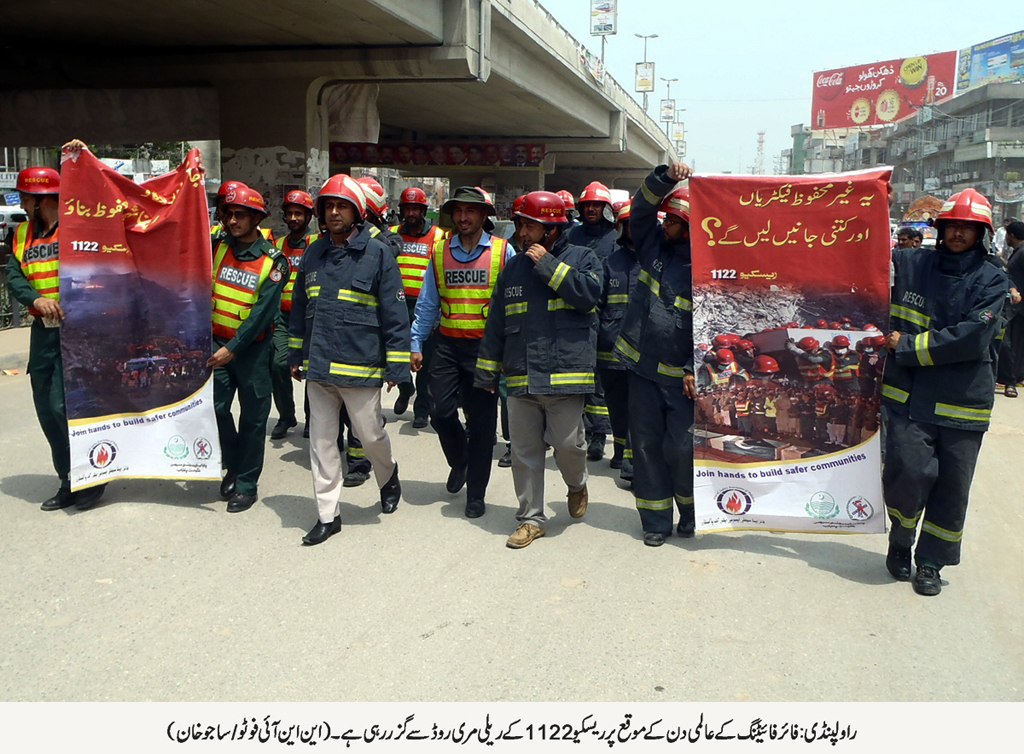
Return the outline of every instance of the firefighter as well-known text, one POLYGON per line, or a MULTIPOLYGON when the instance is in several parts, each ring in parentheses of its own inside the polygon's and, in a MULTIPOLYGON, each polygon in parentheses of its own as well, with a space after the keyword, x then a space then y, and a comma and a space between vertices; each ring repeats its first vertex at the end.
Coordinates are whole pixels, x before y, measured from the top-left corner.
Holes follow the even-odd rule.
POLYGON ((732 350, 727 348, 721 348, 713 352, 713 359, 709 362, 702 365, 697 375, 697 385, 699 389, 710 388, 721 388, 729 386, 736 378, 741 377, 741 371, 732 350))
POLYGON ((61 343, 61 324, 66 314, 60 304, 59 279, 59 203, 60 177, 55 169, 44 167, 28 167, 19 172, 16 184, 21 206, 29 218, 16 226, 13 236, 13 252, 7 261, 6 276, 11 298, 28 307, 34 318, 31 326, 28 370, 36 414, 51 451, 52 463, 61 483, 56 493, 41 504, 42 511, 53 511, 74 505, 83 510, 92 507, 102 495, 106 485, 99 485, 72 493, 70 481, 70 450, 65 400, 61 343))
POLYGON ((226 181, 221 184, 215 197, 214 202, 214 217, 216 221, 211 227, 211 237, 218 242, 226 238, 228 234, 221 217, 221 210, 228 192, 243 188, 249 187, 241 181, 226 181))
POLYGON ((344 173, 329 177, 317 196, 317 213, 329 232, 308 248, 301 261, 290 326, 289 366, 296 380, 306 379, 311 407, 310 459, 318 514, 317 524, 302 538, 305 545, 318 545, 341 530, 339 490, 343 482, 341 454, 338 445, 341 409, 345 407, 355 435, 362 440, 379 484, 382 513, 389 514, 396 510, 402 494, 399 476, 383 421, 380 390, 385 380, 391 390, 405 375, 409 367, 409 323, 401 274, 391 249, 371 232, 371 225, 364 220, 366 201, 362 185, 344 173))
POLYGON ((544 488, 545 440, 553 446, 555 462, 567 486, 568 508, 571 518, 582 518, 588 505, 586 454, 582 412, 585 395, 592 390, 595 378, 597 315, 595 307, 602 291, 602 263, 590 248, 570 245, 562 231, 570 225, 561 199, 553 192, 537 191, 527 194, 517 215, 520 220, 519 241, 525 252, 510 260, 500 275, 493 295, 476 366, 475 386, 495 392, 501 371, 506 375, 512 448, 512 472, 519 508, 515 518, 520 523, 505 545, 519 550, 545 534, 544 488))
POLYGON ((599 305, 599 325, 597 343, 597 358, 598 372, 605 394, 613 436, 614 450, 610 464, 611 468, 620 470, 620 478, 631 484, 633 479, 632 449, 629 442, 629 389, 628 370, 614 355, 614 345, 619 335, 625 312, 637 284, 640 268, 630 233, 630 203, 626 202, 620 209, 616 218, 619 236, 616 248, 604 262, 604 286, 599 305))
POLYGON ((830 343, 835 363, 834 383, 839 393, 844 395, 859 392, 860 355, 850 349, 850 340, 848 336, 842 335, 836 335, 830 343))
MULTIPOLYGON (((397 260, 402 276, 408 310, 411 322, 428 265, 431 248, 447 236, 446 232, 425 216, 429 207, 426 193, 419 187, 409 187, 403 191, 400 197, 399 210, 401 225, 392 226, 391 230, 399 234, 402 241, 403 249, 397 260)), ((436 338, 429 335, 423 347, 423 367, 415 376, 415 387, 411 378, 399 384, 399 395, 395 402, 394 411, 396 415, 404 414, 413 395, 413 428, 427 428, 429 420, 429 397, 428 393, 430 366, 436 338)))
POLYGON ((450 469, 445 489, 454 495, 467 486, 466 517, 477 518, 486 512, 485 496, 490 473, 497 418, 497 394, 473 386, 479 347, 484 330, 490 299, 499 274, 514 251, 505 240, 490 234, 494 226, 488 218, 496 212, 489 194, 479 187, 459 187, 441 209, 451 214, 456 230, 452 237, 436 243, 432 250, 412 325, 412 368, 415 373, 422 368, 424 343, 438 324, 437 342, 429 387, 431 424, 436 431, 450 469), (459 420, 459 406, 465 411, 466 426, 459 420))
POLYGON ((885 337, 889 355, 884 368, 882 395, 887 416, 886 461, 883 472, 883 488, 891 525, 886 567, 898 581, 911 578, 911 554, 918 525, 922 528, 913 555, 917 567, 912 586, 919 595, 932 596, 941 592, 941 568, 958 564, 972 478, 984 434, 988 428, 994 401, 995 377, 991 364, 996 361, 1002 309, 1009 290, 1005 273, 986 261, 985 234, 993 231, 990 203, 979 192, 969 188, 950 196, 937 215, 938 240, 935 250, 897 249, 893 257, 895 272, 891 311, 893 330, 885 337))
MULTIPOLYGON (((564 189, 557 192, 557 194, 563 201, 566 211, 566 215, 571 225, 576 223, 576 209, 574 197, 572 193, 564 189)), ((515 217, 514 212, 512 217, 515 217)))
POLYGON ((393 257, 397 259, 403 252, 403 242, 398 233, 388 227, 383 220, 388 210, 386 194, 381 184, 374 178, 370 176, 363 176, 356 180, 362 188, 366 202, 365 222, 369 227, 370 236, 377 238, 392 250, 393 257))
MULTIPOLYGON (((585 187, 579 199, 580 224, 572 227, 567 233, 570 244, 590 247, 603 262, 617 247, 617 234, 610 190, 602 183, 595 181, 585 187)), ((595 461, 603 458, 607 434, 612 432, 602 385, 598 379, 594 392, 588 397, 585 407, 585 422, 588 445, 588 459, 595 461)))
POLYGON ((271 367, 273 356, 272 328, 275 317, 279 316, 281 293, 290 275, 290 265, 284 254, 262 235, 259 225, 267 216, 263 198, 257 191, 243 187, 227 192, 221 211, 229 236, 214 243, 213 310, 213 343, 216 350, 206 363, 214 369, 214 404, 226 473, 220 488, 221 496, 228 500, 227 511, 233 513, 248 510, 258 499, 258 481, 263 467, 266 426, 272 399, 271 367), (239 400, 240 414, 237 430, 230 410, 237 391, 239 400))
POLYGON ((812 387, 819 384, 831 385, 835 372, 835 360, 832 353, 826 349, 822 348, 818 340, 810 336, 805 336, 798 343, 791 338, 787 339, 786 348, 796 359, 804 385, 812 387))
MULTIPOLYGON (((274 356, 272 374, 274 402, 279 418, 270 435, 273 440, 284 438, 289 429, 297 425, 293 385, 287 361, 288 353, 288 321, 292 305, 293 292, 299 264, 306 247, 320 237, 320 233, 310 233, 309 228, 313 215, 313 199, 306 191, 294 190, 287 193, 283 205, 283 216, 289 232, 274 243, 289 262, 291 272, 281 294, 281 307, 275 322, 273 341, 274 356)), ((307 409, 305 419, 308 426, 309 418, 307 409)))
POLYGON ((658 547, 672 531, 673 503, 679 508, 680 518, 676 533, 689 538, 695 533, 693 498, 693 438, 690 430, 694 417, 695 386, 692 335, 692 289, 689 236, 689 204, 682 189, 673 190, 674 185, 690 176, 691 169, 681 162, 659 166, 651 172, 633 198, 631 208, 631 231, 641 270, 635 292, 631 298, 614 351, 630 371, 629 395, 630 437, 634 453, 634 488, 646 546, 658 547), (664 227, 658 225, 658 210, 665 212, 664 227))

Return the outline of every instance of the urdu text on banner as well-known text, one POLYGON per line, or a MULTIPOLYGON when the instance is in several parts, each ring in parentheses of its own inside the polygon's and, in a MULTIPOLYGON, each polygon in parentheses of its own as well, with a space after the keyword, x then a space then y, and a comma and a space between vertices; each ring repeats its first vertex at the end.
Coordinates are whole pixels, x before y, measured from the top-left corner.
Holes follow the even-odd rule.
POLYGON ((887 196, 888 168, 853 173, 816 176, 696 176, 690 179, 695 361, 698 392, 694 430, 696 523, 698 531, 761 530, 816 532, 881 532, 886 529, 881 490, 879 416, 881 375, 886 352, 883 334, 889 315, 889 226, 887 196))
POLYGON ((205 363, 211 351, 212 260, 206 197, 196 149, 178 169, 138 185, 100 161, 85 149, 76 159, 66 159, 62 167, 60 259, 61 304, 67 314, 61 334, 72 465, 71 484, 77 490, 121 478, 220 479, 220 453, 213 403, 212 371, 205 363))

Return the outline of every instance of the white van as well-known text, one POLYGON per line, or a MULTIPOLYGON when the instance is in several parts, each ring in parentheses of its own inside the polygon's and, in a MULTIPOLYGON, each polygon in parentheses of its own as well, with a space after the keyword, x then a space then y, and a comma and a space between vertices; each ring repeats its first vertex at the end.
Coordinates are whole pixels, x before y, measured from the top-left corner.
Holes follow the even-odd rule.
POLYGON ((28 219, 27 213, 20 206, 14 205, 8 205, 4 206, 0 206, 0 243, 12 241, 11 235, 18 224, 28 219))

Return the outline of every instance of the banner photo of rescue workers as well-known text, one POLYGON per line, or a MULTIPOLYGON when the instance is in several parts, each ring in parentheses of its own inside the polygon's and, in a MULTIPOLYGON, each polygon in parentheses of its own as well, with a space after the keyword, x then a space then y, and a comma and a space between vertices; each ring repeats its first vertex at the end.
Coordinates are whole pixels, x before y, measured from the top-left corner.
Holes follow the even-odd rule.
POLYGON ((197 166, 199 151, 194 149, 179 169, 137 185, 83 150, 77 160, 66 160, 62 167, 60 259, 60 301, 66 313, 61 337, 72 466, 71 487, 78 490, 120 478, 220 479, 220 452, 213 403, 212 369, 205 364, 212 344, 210 295, 212 259, 204 180, 197 166))
POLYGON ((691 179, 694 344, 698 395, 695 408, 695 507, 697 531, 750 530, 877 533, 886 530, 882 500, 879 420, 881 379, 886 351, 884 333, 889 317, 889 226, 887 188, 889 169, 820 176, 696 176, 691 179))

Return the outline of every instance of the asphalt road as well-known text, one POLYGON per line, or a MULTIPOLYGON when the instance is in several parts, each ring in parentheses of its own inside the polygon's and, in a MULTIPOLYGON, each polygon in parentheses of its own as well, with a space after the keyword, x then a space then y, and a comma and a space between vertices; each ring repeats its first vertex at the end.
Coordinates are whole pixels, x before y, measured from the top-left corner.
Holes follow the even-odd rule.
POLYGON ((1024 400, 997 399, 995 424, 986 439, 976 477, 961 566, 945 569, 942 595, 924 599, 886 574, 884 536, 712 534, 646 549, 630 494, 617 486, 606 461, 591 464, 590 509, 580 522, 567 516, 564 488, 549 457, 548 502, 554 513, 546 536, 520 552, 505 548, 516 507, 509 470, 494 467, 485 517, 471 521, 463 516, 464 496, 445 493, 446 466, 433 431, 411 429, 411 412, 396 421, 385 395, 390 432, 403 479, 404 501, 393 516, 381 516, 373 482, 343 494, 341 534, 312 549, 299 543, 315 519, 306 442, 298 431, 269 444, 258 504, 247 513, 228 515, 213 483, 114 481, 95 510, 42 513, 38 505, 57 488, 48 452, 33 412, 27 376, 0 376, 0 459, 0 538, 4 566, 0 594, 0 701, 242 701, 972 701, 1024 699, 1023 497, 1019 489, 1024 400))

